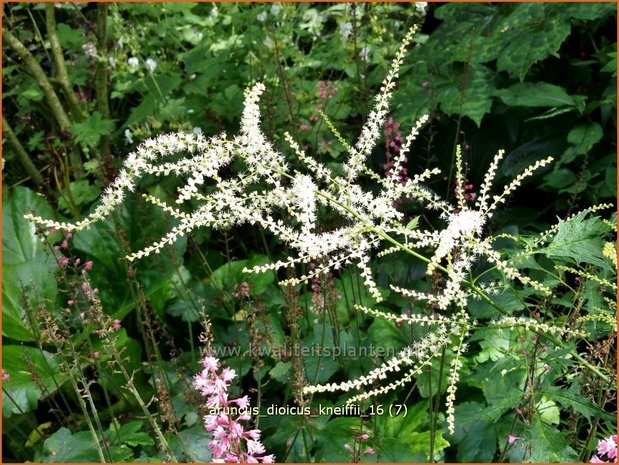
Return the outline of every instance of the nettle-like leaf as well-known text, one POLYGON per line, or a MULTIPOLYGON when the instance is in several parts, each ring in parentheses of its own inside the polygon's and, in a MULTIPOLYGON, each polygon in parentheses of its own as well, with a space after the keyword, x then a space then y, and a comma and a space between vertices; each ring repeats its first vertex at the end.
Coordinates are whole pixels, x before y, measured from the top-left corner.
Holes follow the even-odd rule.
POLYGON ((440 109, 449 115, 458 114, 470 117, 479 127, 484 115, 489 112, 492 105, 492 96, 494 89, 494 73, 484 65, 476 64, 469 67, 465 67, 459 70, 450 69, 443 78, 438 80, 433 88, 440 103, 440 109))
POLYGON ((586 263, 593 264, 605 270, 612 271, 612 267, 602 253, 603 245, 603 235, 609 232, 609 228, 597 217, 589 218, 585 219, 588 213, 583 211, 579 213, 572 219, 565 221, 560 221, 556 234, 548 246, 540 250, 550 258, 562 259, 576 262, 577 264, 586 263))
POLYGON ((484 407, 481 403, 475 402, 466 402, 456 406, 455 414, 456 422, 456 430, 450 439, 453 443, 458 445, 457 458, 459 462, 473 462, 488 463, 492 461, 496 449, 497 433, 495 425, 480 419, 480 415, 484 407))
POLYGON ((102 137, 110 134, 114 128, 114 120, 104 119, 97 110, 81 123, 75 123, 71 125, 71 130, 73 134, 75 142, 83 144, 87 146, 93 147, 97 145, 102 137))
POLYGON ((555 462, 561 463, 570 462, 574 462, 578 460, 578 456, 575 450, 569 445, 569 441, 565 437, 565 433, 559 431, 556 426, 548 425, 539 417, 535 417, 530 432, 530 439, 529 443, 531 450, 531 455, 527 461, 532 463, 555 462))
POLYGON ((571 31, 571 25, 567 17, 555 12, 550 13, 543 3, 520 3, 515 6, 514 11, 499 24, 496 30, 504 32, 503 39, 506 44, 497 60, 497 70, 506 71, 516 76, 522 81, 530 67, 535 63, 544 59, 550 55, 556 53, 571 31))

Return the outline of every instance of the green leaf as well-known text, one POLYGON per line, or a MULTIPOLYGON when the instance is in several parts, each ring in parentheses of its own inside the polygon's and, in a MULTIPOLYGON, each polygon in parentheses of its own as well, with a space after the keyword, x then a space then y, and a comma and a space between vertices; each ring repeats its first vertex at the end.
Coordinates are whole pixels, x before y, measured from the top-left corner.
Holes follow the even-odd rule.
POLYGON ((37 408, 38 402, 44 396, 41 387, 45 386, 46 393, 53 393, 68 379, 66 374, 62 373, 53 355, 47 352, 32 347, 12 345, 4 345, 2 353, 2 368, 11 378, 3 383, 3 402, 3 416, 8 417, 12 415, 31 411, 37 408), (37 377, 36 383, 33 377, 37 377))
MULTIPOLYGON (((567 138, 569 143, 573 144, 572 153, 575 155, 587 154, 593 147, 596 144, 602 139, 603 135, 602 127, 597 123, 594 122, 587 125, 582 125, 575 128, 570 131, 567 138)), ((568 163, 573 157, 561 160, 564 163, 568 163)))
POLYGON ((554 401, 548 399, 544 396, 542 396, 541 400, 537 403, 535 407, 540 417, 541 421, 549 425, 558 425, 560 422, 560 414, 559 409, 554 401))
POLYGON ((584 109, 585 96, 570 96, 562 87, 542 82, 522 82, 507 88, 495 91, 494 95, 498 97, 506 104, 512 106, 539 107, 561 107, 565 106, 574 107, 581 111, 584 109))
POLYGON ((492 424, 479 419, 481 411, 483 410, 483 405, 477 402, 467 402, 462 404, 457 405, 455 409, 455 421, 456 429, 452 441, 458 445, 457 458, 459 462, 466 462, 491 463, 496 449, 497 435, 496 427, 492 424))
POLYGON ((544 59, 558 51, 560 46, 570 33, 571 26, 568 18, 559 12, 551 12, 544 3, 520 3, 515 5, 513 12, 496 26, 498 31, 504 31, 502 39, 506 46, 502 49, 497 61, 497 70, 506 71, 516 76, 522 81, 530 67, 535 63, 544 59))
MULTIPOLYGON (((90 259, 95 264, 88 274, 93 286, 100 289, 100 295, 104 308, 113 314, 114 318, 122 319, 135 305, 128 273, 128 262, 124 255, 139 250, 160 240, 169 230, 176 223, 157 207, 141 199, 128 197, 119 209, 109 218, 94 224, 88 229, 75 233, 73 240, 73 247, 87 256, 81 260, 90 259)), ((132 265, 137 279, 144 287, 147 297, 165 284, 180 265, 186 245, 186 237, 181 237, 174 243, 163 247, 159 253, 153 253, 146 257, 135 261, 132 265)))
POLYGON ((107 119, 103 119, 102 115, 97 110, 81 123, 74 123, 71 125, 71 129, 75 142, 83 144, 90 147, 96 146, 99 142, 101 137, 111 134, 114 128, 114 120, 107 119))
POLYGON ((314 458, 316 462, 337 462, 348 461, 350 458, 350 452, 343 447, 345 443, 352 445, 354 433, 359 427, 359 423, 358 419, 350 417, 340 417, 329 420, 321 429, 320 424, 316 429, 315 438, 316 454, 314 458))
POLYGON ((492 105, 492 95, 494 91, 494 73, 486 67, 480 64, 474 64, 469 67, 460 69, 450 69, 442 81, 438 81, 434 87, 442 111, 449 115, 458 114, 469 117, 479 126, 484 115, 489 112, 492 105))
MULTIPOLYGON (((154 439, 146 432, 140 431, 145 424, 141 421, 132 421, 121 426, 118 430, 118 435, 123 443, 132 446, 137 446, 141 445, 148 446, 154 444, 154 439)), ((110 427, 108 434, 111 438, 115 438, 116 432, 110 427)))
POLYGON ((577 179, 577 177, 573 171, 567 168, 563 167, 555 166, 554 170, 546 175, 544 178, 546 185, 554 189, 562 189, 567 187, 575 183, 577 179))
POLYGON ((35 462, 76 462, 80 463, 89 462, 100 462, 100 458, 90 432, 84 431, 73 434, 68 429, 63 427, 58 430, 49 438, 44 443, 42 451, 35 458, 35 462))
POLYGON ((407 345, 407 340, 401 331, 395 325, 393 321, 382 318, 375 318, 368 330, 368 341, 378 347, 383 347, 387 350, 391 350, 395 353, 407 345))
MULTIPOLYGON (((428 401, 407 405, 407 414, 391 415, 389 409, 393 402, 384 403, 385 413, 377 417, 376 422, 378 431, 382 432, 381 447, 381 460, 388 461, 424 462, 430 459, 430 429, 428 413, 428 401), (396 457, 396 452, 403 455, 396 457)), ((437 430, 435 438, 434 451, 436 458, 440 455, 440 451, 449 446, 449 442, 443 437, 444 430, 437 430)))
POLYGON ((558 430, 556 426, 548 426, 536 416, 533 421, 532 427, 530 431, 531 438, 529 444, 531 451, 531 455, 528 459, 528 462, 535 463, 556 463, 554 462, 563 463, 578 461, 578 456, 563 433, 558 430))
POLYGON ((587 212, 580 212, 573 218, 567 221, 560 221, 557 232, 548 246, 539 250, 551 258, 571 259, 578 264, 583 263, 590 263, 612 272, 612 267, 602 253, 603 243, 603 235, 608 232, 608 227, 597 217, 585 219, 587 212))
POLYGON ((2 300, 2 331, 4 335, 13 339, 24 341, 34 340, 30 327, 25 323, 26 319, 24 308, 24 294, 28 299, 31 306, 42 300, 55 301, 57 292, 55 274, 58 265, 55 260, 46 250, 42 242, 35 234, 35 226, 22 217, 29 211, 34 211, 37 215, 49 218, 53 216, 51 209, 44 199, 25 187, 17 187, 3 207, 2 241, 3 259, 2 300))
MULTIPOLYGON (((85 206, 93 202, 99 197, 101 190, 99 186, 92 184, 87 180, 82 180, 78 181, 74 181, 70 183, 71 194, 77 207, 85 206)), ((68 197, 68 193, 59 198, 58 206, 61 211, 65 213, 71 212, 69 203, 67 199, 68 197)))
POLYGON ((572 18, 585 21, 591 21, 600 18, 604 16, 616 14, 617 10, 617 5, 612 2, 576 2, 572 3, 555 4, 550 7, 555 9, 562 15, 572 18))
POLYGON ((206 432, 201 422, 193 426, 167 438, 173 451, 177 457, 181 457, 186 456, 184 461, 189 462, 211 463, 212 452, 208 444, 212 438, 211 434, 206 432))
POLYGON ((588 419, 596 416, 603 417, 611 421, 614 419, 614 416, 609 414, 593 403, 586 397, 581 394, 578 389, 577 383, 573 383, 568 390, 557 386, 542 386, 539 392, 547 398, 557 402, 566 408, 571 408, 576 412, 588 419))

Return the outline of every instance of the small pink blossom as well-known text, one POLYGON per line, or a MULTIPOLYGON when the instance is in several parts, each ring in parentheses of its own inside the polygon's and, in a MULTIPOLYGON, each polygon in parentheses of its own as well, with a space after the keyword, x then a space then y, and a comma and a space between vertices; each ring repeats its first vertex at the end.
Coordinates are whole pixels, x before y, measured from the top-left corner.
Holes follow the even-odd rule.
POLYGON ((93 354, 94 359, 99 359, 100 355, 100 352, 99 351, 95 351, 93 354))
POLYGON ((362 455, 367 454, 371 455, 375 454, 375 450, 373 448, 367 447, 362 453, 362 455))
POLYGON ((2 381, 8 381, 10 380, 10 376, 8 372, 6 372, 3 368, 2 370, 2 381))
POLYGON ((228 390, 231 381, 237 376, 235 370, 226 367, 219 372, 219 360, 211 356, 207 356, 202 359, 203 370, 194 377, 193 385, 206 399, 206 404, 212 412, 204 417, 204 428, 211 433, 213 438, 208 444, 212 452, 212 463, 271 463, 275 460, 273 455, 263 455, 266 451, 260 440, 260 431, 256 429, 245 429, 241 421, 246 421, 250 419, 249 415, 243 414, 233 417, 228 413, 223 413, 230 411, 229 407, 235 404, 243 409, 249 407, 249 397, 245 396, 235 399, 229 399, 228 390), (218 411, 214 415, 213 410, 218 411))
POLYGON ((116 319, 114 319, 113 322, 112 331, 116 331, 120 329, 121 329, 122 326, 120 320, 116 319))
POLYGON ((73 300, 68 300, 67 303, 67 305, 71 306, 72 305, 76 302, 73 300))
POLYGON ((300 125, 300 129, 303 131, 308 131, 312 128, 306 123, 304 123, 300 125))
POLYGON ((521 437, 514 436, 510 434, 509 434, 508 437, 508 442, 510 445, 515 443, 517 440, 524 439, 521 437))
POLYGON ((250 292, 250 288, 248 283, 244 281, 240 285, 237 290, 237 286, 235 286, 235 290, 232 293, 233 297, 238 298, 246 297, 248 296, 250 292))
POLYGON ((88 261, 84 264, 83 269, 87 271, 88 270, 92 269, 93 265, 93 263, 92 261, 88 261))

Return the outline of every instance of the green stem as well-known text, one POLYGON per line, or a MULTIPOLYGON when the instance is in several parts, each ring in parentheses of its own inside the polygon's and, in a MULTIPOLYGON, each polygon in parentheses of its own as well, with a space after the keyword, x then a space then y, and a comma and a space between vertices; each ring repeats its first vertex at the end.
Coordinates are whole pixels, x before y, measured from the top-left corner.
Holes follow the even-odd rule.
MULTIPOLYGON (((98 60, 95 75, 95 87, 97 108, 103 119, 110 120, 110 112, 108 96, 108 79, 107 56, 107 19, 109 8, 107 3, 102 2, 97 4, 96 29, 96 34, 98 45, 98 49, 100 56, 98 60)), ((111 153, 110 135, 106 134, 101 137, 99 148, 99 157, 108 157, 111 153)))
POLYGON ((56 70, 56 77, 62 88, 65 96, 72 116, 74 120, 80 122, 83 120, 83 116, 78 98, 72 88, 67 72, 63 55, 63 51, 57 34, 57 30, 54 7, 54 3, 45 3, 47 33, 51 48, 52 55, 56 70))
POLYGON ((3 114, 2 119, 2 131, 13 151, 14 152, 18 162, 20 163, 34 183, 39 187, 43 182, 43 177, 32 161, 30 157, 22 145, 3 114))
MULTIPOLYGON (((44 94, 51 111, 64 137, 70 139, 71 137, 71 123, 50 81, 36 59, 17 37, 7 30, 3 28, 2 33, 2 38, 3 42, 9 45, 21 59, 25 68, 33 77, 37 82, 44 94)), ((80 179, 84 177, 84 170, 81 158, 77 150, 71 150, 71 164, 76 179, 80 179)))

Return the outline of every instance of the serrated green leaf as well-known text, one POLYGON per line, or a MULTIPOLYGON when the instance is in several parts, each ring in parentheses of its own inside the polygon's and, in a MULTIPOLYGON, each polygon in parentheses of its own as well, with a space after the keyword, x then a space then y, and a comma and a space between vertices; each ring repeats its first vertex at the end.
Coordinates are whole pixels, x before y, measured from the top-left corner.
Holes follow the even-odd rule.
POLYGON ((568 17, 551 11, 542 3, 518 3, 513 11, 500 25, 498 29, 504 31, 503 39, 506 46, 502 49, 497 61, 497 70, 506 71, 516 76, 522 81, 530 67, 535 63, 544 59, 558 51, 560 46, 570 33, 571 27, 568 17))
POLYGON ((455 409, 455 420, 456 430, 451 440, 458 445, 457 458, 459 462, 467 462, 488 463, 492 462, 496 448, 497 438, 497 432, 494 424, 479 419, 480 414, 484 407, 481 403, 475 402, 467 402, 462 404, 457 405, 455 409))
POLYGON ((571 408, 576 412, 588 419, 597 416, 603 417, 613 422, 614 417, 597 406, 579 392, 576 384, 572 384, 569 389, 562 388, 558 386, 542 386, 539 392, 546 397, 557 402, 566 408, 571 408))
POLYGON ((579 126, 571 130, 568 134, 567 140, 573 146, 569 157, 564 157, 561 163, 569 163, 576 155, 587 154, 593 147, 597 143, 602 139, 603 135, 602 127, 597 123, 594 122, 589 124, 579 126))
POLYGON ((110 135, 114 128, 114 120, 108 119, 104 119, 97 110, 81 123, 75 123, 71 125, 71 130, 75 141, 84 145, 92 147, 96 146, 99 142, 102 136, 110 135))
POLYGON ((530 431, 530 438, 529 445, 531 450, 531 454, 527 461, 533 463, 553 463, 557 462, 560 463, 573 462, 578 460, 578 456, 576 452, 569 444, 563 433, 558 430, 556 426, 547 426, 537 415, 533 421, 532 427, 530 431))
POLYGON ((479 126, 484 115, 489 112, 492 105, 492 95, 494 91, 494 73, 484 65, 474 64, 468 67, 457 70, 451 68, 441 81, 436 82, 434 89, 442 111, 449 115, 460 114, 471 118, 479 126))
POLYGON ((573 218, 567 221, 560 221, 557 232, 547 247, 539 250, 552 258, 560 258, 573 260, 576 264, 585 263, 590 263, 612 272, 612 267, 602 254, 603 242, 602 236, 608 231, 608 227, 597 217, 585 219, 587 212, 580 212, 573 218))

